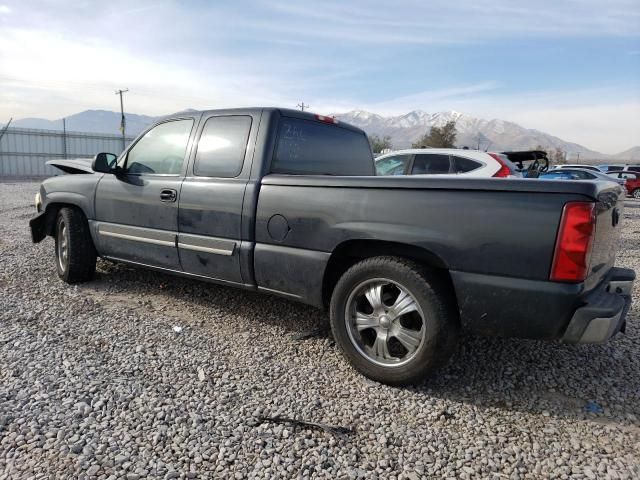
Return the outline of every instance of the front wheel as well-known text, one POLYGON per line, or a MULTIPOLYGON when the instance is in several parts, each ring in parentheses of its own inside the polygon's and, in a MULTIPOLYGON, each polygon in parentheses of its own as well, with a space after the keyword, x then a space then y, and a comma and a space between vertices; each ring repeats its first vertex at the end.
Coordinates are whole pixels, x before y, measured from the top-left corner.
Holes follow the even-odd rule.
POLYGON ((453 298, 447 283, 434 273, 409 260, 395 257, 376 257, 359 262, 348 270, 340 279, 333 292, 330 311, 332 331, 345 356, 354 367, 369 378, 392 385, 402 385, 419 382, 449 359, 457 343, 458 320, 453 298))
POLYGON ((56 264, 58 276, 67 283, 77 283, 92 279, 95 273, 97 256, 89 230, 88 224, 82 212, 74 208, 61 208, 56 219, 55 242, 56 264))
POLYGON ((640 188, 637 188, 633 190, 632 195, 635 199, 640 199, 640 188))

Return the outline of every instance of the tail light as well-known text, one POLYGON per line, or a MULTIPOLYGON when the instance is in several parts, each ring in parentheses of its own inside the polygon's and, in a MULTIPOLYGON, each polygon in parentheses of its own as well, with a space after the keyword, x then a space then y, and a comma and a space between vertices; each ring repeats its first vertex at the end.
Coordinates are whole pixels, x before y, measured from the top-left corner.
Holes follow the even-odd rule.
POLYGON ((595 232, 596 219, 595 214, 595 203, 589 202, 569 202, 564 206, 556 242, 550 277, 551 281, 568 282, 580 282, 584 280, 588 273, 590 253, 595 232))
POLYGON ((511 171, 505 162, 500 154, 496 153, 489 153, 489 155, 495 159, 499 163, 501 167, 492 177, 498 177, 502 178, 507 177, 511 175, 511 171))
POLYGON ((318 120, 325 123, 337 124, 339 122, 338 121, 335 117, 320 115, 316 114, 315 117, 318 120))

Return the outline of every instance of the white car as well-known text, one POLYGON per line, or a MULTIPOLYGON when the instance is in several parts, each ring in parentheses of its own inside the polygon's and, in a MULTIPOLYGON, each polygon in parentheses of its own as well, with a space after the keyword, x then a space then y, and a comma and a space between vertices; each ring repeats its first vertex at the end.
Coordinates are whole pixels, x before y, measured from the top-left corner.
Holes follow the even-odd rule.
POLYGON ((497 177, 522 177, 517 167, 504 155, 500 153, 493 153, 474 150, 446 148, 421 148, 395 151, 381 156, 375 159, 376 175, 449 175, 484 178, 497 177))
POLYGON ((573 169, 577 168, 584 169, 600 173, 603 173, 603 170, 597 166, 581 164, 563 164, 561 165, 557 165, 553 168, 554 170, 559 169, 573 169))

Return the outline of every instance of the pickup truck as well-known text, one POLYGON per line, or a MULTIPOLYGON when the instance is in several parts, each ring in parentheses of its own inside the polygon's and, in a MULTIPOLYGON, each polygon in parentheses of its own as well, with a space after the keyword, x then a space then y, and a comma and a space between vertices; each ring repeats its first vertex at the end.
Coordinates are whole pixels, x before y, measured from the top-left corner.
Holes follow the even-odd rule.
POLYGON ((96 257, 231 286, 274 294, 329 310, 332 333, 347 360, 359 371, 377 381, 398 385, 417 382, 446 362, 455 350, 461 329, 485 335, 580 342, 604 342, 624 328, 635 272, 613 266, 624 209, 621 187, 605 181, 553 181, 514 179, 375 177, 373 156, 365 132, 329 117, 275 107, 192 112, 163 119, 144 132, 121 155, 97 154, 90 168, 77 160, 54 162, 71 174, 45 179, 36 198, 37 216, 30 221, 33 242, 54 236, 57 274, 68 283, 90 281, 96 269, 96 257))

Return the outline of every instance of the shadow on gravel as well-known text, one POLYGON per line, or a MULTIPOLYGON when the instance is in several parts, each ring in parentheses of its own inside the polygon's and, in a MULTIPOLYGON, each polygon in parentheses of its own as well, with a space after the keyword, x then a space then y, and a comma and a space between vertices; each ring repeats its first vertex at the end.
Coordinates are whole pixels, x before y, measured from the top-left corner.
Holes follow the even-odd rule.
POLYGON ((416 392, 455 401, 473 404, 482 409, 493 408, 523 411, 557 417, 585 417, 585 408, 590 401, 603 408, 609 418, 598 416, 603 423, 636 417, 640 418, 640 375, 637 370, 637 360, 640 354, 639 344, 621 335, 604 345, 567 345, 556 342, 548 342, 514 339, 487 338, 471 336, 463 336, 460 349, 446 368, 424 384, 413 388, 416 392))
MULTIPOLYGON (((632 414, 640 418, 640 370, 638 366, 640 347, 634 327, 629 327, 627 337, 620 335, 606 345, 566 345, 555 342, 544 342, 514 339, 486 338, 466 335, 461 338, 460 348, 447 367, 421 385, 404 389, 416 394, 474 405, 481 409, 500 409, 526 411, 545 416, 585 418, 585 403, 592 400, 602 407, 609 418, 599 417, 602 423, 622 421, 632 414)), ((277 297, 164 274, 100 260, 97 279, 81 287, 85 293, 111 298, 125 306, 130 305, 162 312, 167 308, 170 315, 189 315, 188 306, 198 306, 197 317, 230 316, 230 321, 243 315, 262 325, 276 325, 289 331, 291 341, 308 341, 329 336, 327 314, 313 308, 277 297)), ((634 308, 629 315, 630 323, 638 323, 634 308)), ((444 412, 454 416, 456 412, 444 412)))

